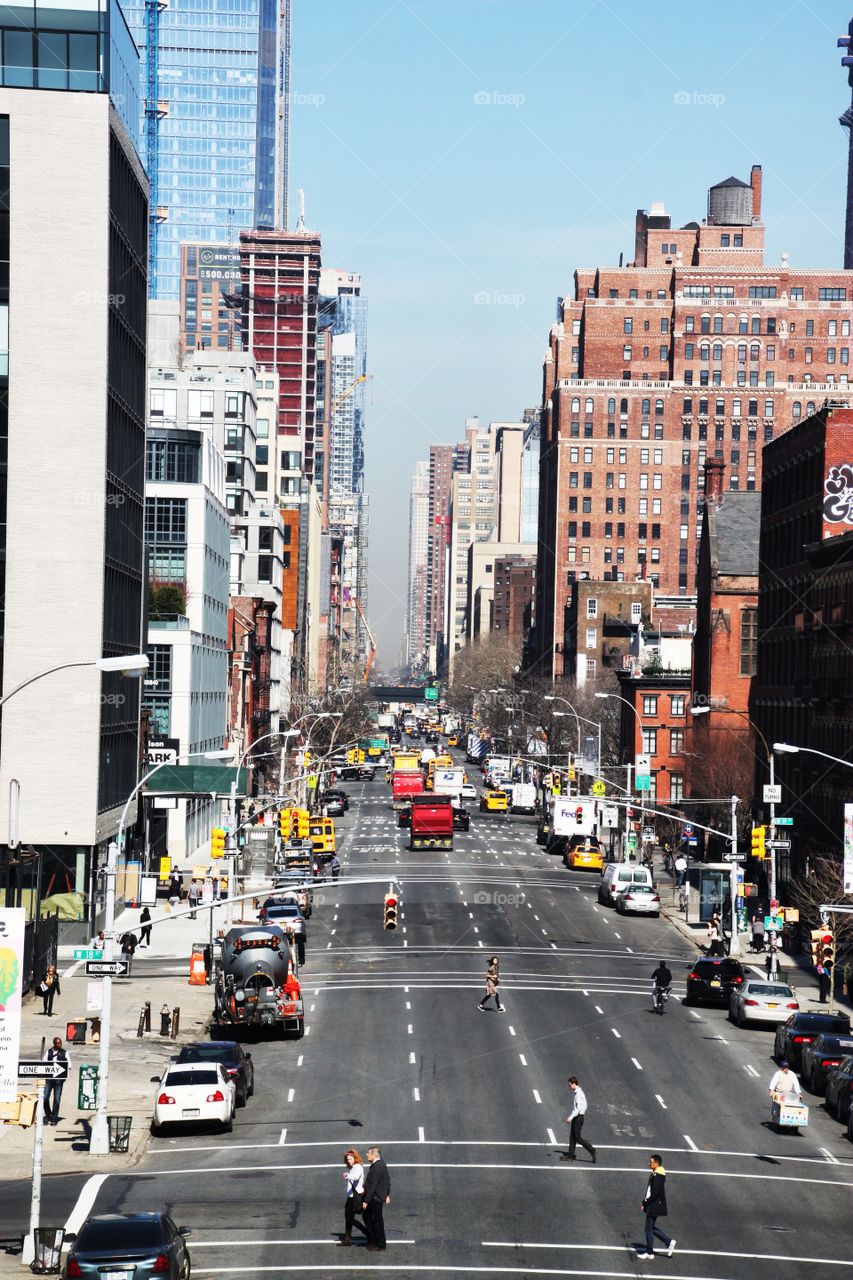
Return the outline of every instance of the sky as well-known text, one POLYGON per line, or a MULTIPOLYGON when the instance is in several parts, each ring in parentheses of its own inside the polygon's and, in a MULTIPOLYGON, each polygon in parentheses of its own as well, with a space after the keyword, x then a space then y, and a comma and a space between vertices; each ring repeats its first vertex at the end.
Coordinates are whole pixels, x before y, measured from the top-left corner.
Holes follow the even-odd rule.
POLYGON ((632 260, 635 211, 661 200, 676 226, 705 217, 708 187, 732 174, 747 181, 753 162, 764 166, 763 210, 769 264, 788 251, 792 268, 836 267, 842 265, 847 145, 838 117, 851 100, 836 41, 853 15, 853 1, 718 0, 711 6, 629 0, 294 0, 290 188, 305 190, 306 226, 323 232, 323 264, 361 273, 368 302, 368 387, 366 419, 366 488, 370 498, 368 615, 386 668, 398 663, 405 616, 409 488, 417 459, 428 457, 430 444, 461 440, 467 416, 512 421, 541 400, 541 367, 559 296, 572 293, 574 269, 632 260))

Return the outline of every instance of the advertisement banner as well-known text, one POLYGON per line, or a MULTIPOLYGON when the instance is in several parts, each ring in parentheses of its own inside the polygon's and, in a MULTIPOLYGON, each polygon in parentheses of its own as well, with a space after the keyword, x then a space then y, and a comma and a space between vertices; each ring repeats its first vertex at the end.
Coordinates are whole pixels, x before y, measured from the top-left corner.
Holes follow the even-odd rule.
POLYGON ((843 890, 845 894, 853 894, 853 804, 844 804, 844 848, 843 871, 843 890))
POLYGON ((0 1102, 15 1101, 17 1097, 24 945, 26 912, 19 908, 2 908, 0 912, 0 1102))

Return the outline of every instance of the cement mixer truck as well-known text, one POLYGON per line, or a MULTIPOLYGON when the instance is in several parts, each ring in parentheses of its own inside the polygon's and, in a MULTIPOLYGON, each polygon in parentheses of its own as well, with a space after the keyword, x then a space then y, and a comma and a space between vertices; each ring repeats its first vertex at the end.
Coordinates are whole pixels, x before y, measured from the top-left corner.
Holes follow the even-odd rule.
POLYGON ((232 1026, 277 1029, 283 1034, 290 1030, 298 1038, 304 1034, 304 1008, 297 976, 298 970, 293 943, 284 928, 273 923, 232 928, 222 941, 222 963, 216 968, 214 1024, 220 1027, 232 1026))

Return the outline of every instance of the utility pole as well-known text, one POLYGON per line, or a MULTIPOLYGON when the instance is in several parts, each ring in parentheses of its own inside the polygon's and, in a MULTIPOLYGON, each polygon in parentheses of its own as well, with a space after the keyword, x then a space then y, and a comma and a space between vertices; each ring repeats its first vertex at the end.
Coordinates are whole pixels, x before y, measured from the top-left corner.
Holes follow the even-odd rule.
POLYGON ((730 955, 735 956, 740 955, 740 942, 738 928, 738 915, 737 908, 739 864, 737 860, 738 847, 737 842, 737 806, 740 799, 735 795, 731 796, 731 847, 730 880, 731 924, 730 949, 730 955))

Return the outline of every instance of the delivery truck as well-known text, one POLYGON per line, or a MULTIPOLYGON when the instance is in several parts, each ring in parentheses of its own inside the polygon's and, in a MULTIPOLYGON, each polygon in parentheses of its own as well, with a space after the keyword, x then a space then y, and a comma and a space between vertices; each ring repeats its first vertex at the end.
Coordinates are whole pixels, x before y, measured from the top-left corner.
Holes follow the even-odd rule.
POLYGON ((407 806, 411 801, 413 797, 421 795, 424 791, 424 778, 421 769, 416 770, 394 771, 392 778, 392 806, 395 812, 407 806))
POLYGON ((429 849, 453 850, 453 810, 450 796, 437 796, 433 794, 425 794, 420 796, 413 796, 411 802, 410 840, 409 845, 410 850, 429 849))
POLYGON ((521 782, 513 784, 511 792, 511 813, 534 814, 536 810, 536 788, 534 784, 521 782))

